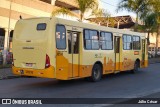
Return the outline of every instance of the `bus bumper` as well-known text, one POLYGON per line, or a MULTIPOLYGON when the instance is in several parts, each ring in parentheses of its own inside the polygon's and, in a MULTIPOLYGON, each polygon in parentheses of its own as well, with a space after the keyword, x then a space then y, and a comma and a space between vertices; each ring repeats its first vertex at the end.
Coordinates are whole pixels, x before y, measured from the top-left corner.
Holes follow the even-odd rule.
POLYGON ((50 68, 44 69, 36 69, 24 68, 20 68, 13 66, 12 65, 12 70, 13 74, 23 76, 31 76, 35 77, 50 78, 55 78, 55 68, 52 66, 48 67, 50 68))

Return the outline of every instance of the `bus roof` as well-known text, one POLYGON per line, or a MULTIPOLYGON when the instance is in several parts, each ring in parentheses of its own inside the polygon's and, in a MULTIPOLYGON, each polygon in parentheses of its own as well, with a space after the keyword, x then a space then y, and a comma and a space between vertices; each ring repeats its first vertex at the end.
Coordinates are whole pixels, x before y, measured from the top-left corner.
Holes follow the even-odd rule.
POLYGON ((146 33, 143 33, 130 31, 126 29, 120 29, 112 28, 104 26, 96 25, 98 24, 84 23, 76 21, 67 20, 65 19, 54 17, 50 18, 52 17, 37 17, 35 18, 21 19, 22 20, 26 20, 41 19, 46 19, 55 20, 57 24, 61 24, 71 26, 83 28, 97 30, 110 32, 120 34, 125 34, 132 35, 141 36, 141 38, 145 39, 145 37, 146 33))
POLYGON ((141 36, 141 38, 145 39, 145 35, 147 35, 145 33, 135 32, 124 29, 120 29, 112 28, 104 26, 102 26, 94 24, 88 23, 84 23, 76 21, 67 20, 65 19, 57 18, 53 17, 53 19, 56 19, 58 24, 64 24, 65 25, 79 27, 88 29, 99 30, 106 31, 114 33, 123 34, 127 34, 132 35, 141 36))

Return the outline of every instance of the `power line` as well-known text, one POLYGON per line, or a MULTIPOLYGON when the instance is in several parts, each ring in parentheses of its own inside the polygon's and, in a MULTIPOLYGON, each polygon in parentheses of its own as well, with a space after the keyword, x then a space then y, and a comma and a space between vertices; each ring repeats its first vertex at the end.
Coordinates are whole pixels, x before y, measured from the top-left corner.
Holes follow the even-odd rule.
POLYGON ((116 6, 111 4, 101 0, 100 1, 111 6, 116 7, 118 6, 116 6))

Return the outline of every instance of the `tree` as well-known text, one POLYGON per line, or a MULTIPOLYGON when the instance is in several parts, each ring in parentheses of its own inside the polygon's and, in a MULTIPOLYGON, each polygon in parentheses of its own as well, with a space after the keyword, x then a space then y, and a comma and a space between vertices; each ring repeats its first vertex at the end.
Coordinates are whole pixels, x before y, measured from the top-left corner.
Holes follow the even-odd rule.
POLYGON ((149 44, 150 44, 149 42, 150 40, 150 36, 149 38, 150 33, 156 32, 157 27, 156 29, 157 25, 157 23, 155 14, 153 13, 148 15, 147 15, 144 20, 145 23, 144 28, 145 32, 146 31, 148 35, 147 39, 149 44))
POLYGON ((134 29, 136 32, 137 29, 136 28, 138 24, 138 21, 139 15, 143 9, 144 5, 145 5, 144 2, 146 0, 121 0, 119 3, 117 10, 118 13, 119 11, 124 9, 128 11, 128 12, 132 12, 136 13, 136 23, 134 28, 136 29, 134 29))
MULTIPOLYGON (((98 6, 98 1, 96 0, 75 0, 75 4, 76 2, 78 6, 80 11, 80 21, 83 21, 84 17, 84 13, 90 10, 97 8, 98 10, 99 4, 98 6)), ((61 9, 57 9, 57 10, 52 12, 52 15, 56 15, 63 14, 69 15, 68 14, 73 16, 73 14, 69 14, 72 12, 68 10, 70 9, 63 8, 59 8, 61 9)))
POLYGON ((113 18, 109 17, 112 15, 105 9, 102 9, 102 15, 105 19, 104 18, 103 22, 107 22, 107 28, 109 25, 110 22, 113 28, 114 27, 114 23, 113 18))
POLYGON ((61 14, 65 15, 69 15, 74 16, 74 15, 69 9, 65 8, 59 8, 56 10, 52 11, 52 16, 55 16, 61 14))
POLYGON ((156 49, 155 53, 157 56, 158 49, 158 45, 160 34, 160 1, 158 0, 150 0, 150 3, 152 7, 151 6, 152 11, 155 16, 157 28, 157 32, 156 30, 157 33, 156 40, 156 49))
POLYGON ((150 30, 152 30, 157 33, 156 38, 156 47, 155 54, 157 55, 158 48, 158 44, 160 35, 160 1, 158 0, 145 0, 145 4, 144 6, 145 10, 142 11, 141 18, 142 19, 145 21, 146 28, 150 27, 150 30), (148 27, 147 25, 148 23, 148 27))
POLYGON ((111 23, 110 18, 111 20, 110 15, 110 13, 105 9, 98 9, 96 8, 92 10, 91 16, 94 16, 95 17, 94 22, 99 23, 101 26, 101 23, 106 22, 107 22, 107 28, 109 24, 110 21, 111 23))

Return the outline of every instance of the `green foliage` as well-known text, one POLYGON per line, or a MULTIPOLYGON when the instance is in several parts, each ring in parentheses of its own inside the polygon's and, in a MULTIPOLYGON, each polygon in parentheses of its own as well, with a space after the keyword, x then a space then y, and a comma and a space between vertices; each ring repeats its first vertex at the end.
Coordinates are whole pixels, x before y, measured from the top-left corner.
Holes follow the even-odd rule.
POLYGON ((130 12, 135 12, 135 13, 139 12, 142 8, 143 4, 143 0, 121 0, 117 8, 117 12, 124 9, 130 12))
POLYGON ((138 22, 139 14, 143 14, 141 12, 143 11, 145 6, 144 7, 145 3, 144 1, 146 0, 121 0, 119 3, 118 7, 117 8, 117 12, 118 12, 125 9, 126 10, 130 12, 132 12, 136 13, 137 17, 136 15, 136 23, 134 29, 135 27, 135 31, 137 31, 138 22))
MULTIPOLYGON (((93 10, 98 9, 98 5, 99 7, 98 2, 97 0, 75 0, 75 4, 76 2, 78 6, 80 11, 80 20, 82 21, 84 18, 84 13, 88 11, 89 10, 93 10)), ((59 8, 61 9, 58 9, 52 12, 52 16, 59 15, 59 14, 68 15, 75 16, 69 9, 63 8, 59 8)), ((99 13, 96 14, 100 14, 100 10, 99 13)))
POLYGON ((156 14, 154 13, 147 15, 145 19, 144 18, 145 26, 148 30, 148 31, 153 32, 155 32, 157 28, 157 25, 156 14))
POLYGON ((76 0, 74 1, 78 4, 80 12, 81 12, 80 15, 80 20, 82 21, 84 18, 84 13, 91 9, 92 10, 93 8, 93 11, 96 7, 98 10, 98 1, 96 0, 76 0))
POLYGON ((60 15, 61 14, 66 15, 75 16, 69 9, 65 8, 60 8, 52 12, 52 16, 60 15))
POLYGON ((106 18, 110 16, 111 16, 109 12, 105 9, 98 9, 96 8, 92 10, 91 16, 100 17, 106 17, 106 18))
MULTIPOLYGON (((144 0, 145 3, 144 8, 144 9, 146 9, 141 12, 142 14, 140 18, 144 20, 146 29, 147 29, 148 35, 150 34, 149 33, 155 32, 157 33, 156 38, 156 49, 155 53, 157 54, 158 44, 159 40, 158 42, 159 39, 158 39, 160 35, 160 0, 144 0)), ((149 38, 149 36, 147 37, 149 38)))
POLYGON ((91 14, 91 16, 99 17, 103 16, 103 12, 102 9, 94 9, 91 14))

